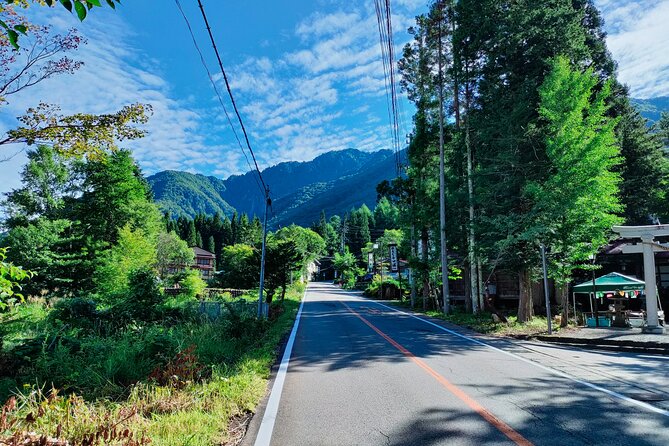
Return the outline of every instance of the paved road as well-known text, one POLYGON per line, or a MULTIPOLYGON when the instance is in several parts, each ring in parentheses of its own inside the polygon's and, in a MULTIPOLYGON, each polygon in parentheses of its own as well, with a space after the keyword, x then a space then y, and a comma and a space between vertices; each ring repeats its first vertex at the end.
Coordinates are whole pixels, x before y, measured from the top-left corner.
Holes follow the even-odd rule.
POLYGON ((668 363, 666 358, 645 355, 593 352, 570 348, 486 338, 461 330, 450 332, 405 313, 323 283, 311 284, 308 288, 270 443, 276 446, 323 445, 569 445, 592 444, 619 445, 669 445, 669 405, 664 401, 642 402, 638 400, 669 400, 668 363))

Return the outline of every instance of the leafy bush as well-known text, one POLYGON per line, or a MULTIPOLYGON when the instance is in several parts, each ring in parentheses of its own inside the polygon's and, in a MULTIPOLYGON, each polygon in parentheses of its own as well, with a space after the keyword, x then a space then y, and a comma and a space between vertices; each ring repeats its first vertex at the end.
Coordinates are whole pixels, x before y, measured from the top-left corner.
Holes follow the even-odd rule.
POLYGON ((230 302, 225 304, 228 314, 224 322, 224 331, 226 335, 234 339, 240 339, 253 340, 258 338, 267 330, 269 322, 264 319, 258 319, 252 314, 243 311, 244 306, 240 300, 237 304, 230 302))
POLYGON ((164 297, 158 285, 158 282, 154 272, 151 268, 143 268, 131 272, 129 279, 129 290, 127 296, 119 303, 113 307, 111 313, 123 323, 128 323, 132 320, 147 321, 156 320, 159 316, 159 305, 164 301, 164 297))
POLYGON ((396 299, 400 298, 400 283, 396 280, 390 277, 383 277, 383 281, 380 275, 374 275, 372 281, 364 291, 364 295, 369 297, 387 299, 396 299), (384 296, 381 296, 380 291, 382 284, 384 291, 384 296))
POLYGON ((178 291, 180 295, 188 300, 195 300, 197 297, 202 295, 207 285, 205 281, 201 278, 198 270, 189 269, 181 273, 176 274, 171 277, 171 281, 174 285, 178 285, 178 291))
POLYGON ((94 300, 78 297, 73 298, 65 298, 60 300, 55 303, 53 308, 48 317, 49 321, 56 326, 59 323, 65 324, 71 327, 85 328, 88 329, 93 328, 94 324, 100 319, 100 314, 97 309, 97 304, 94 300))

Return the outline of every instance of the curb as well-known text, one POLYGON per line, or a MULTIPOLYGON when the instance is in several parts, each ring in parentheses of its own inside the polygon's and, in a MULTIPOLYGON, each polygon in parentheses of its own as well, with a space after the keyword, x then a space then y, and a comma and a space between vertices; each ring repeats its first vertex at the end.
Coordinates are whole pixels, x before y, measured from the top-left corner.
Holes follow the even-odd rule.
POLYGON ((664 355, 669 355, 669 344, 656 342, 646 342, 626 340, 599 339, 567 337, 560 337, 544 335, 515 337, 516 339, 533 340, 547 343, 573 346, 587 348, 614 351, 646 353, 650 353, 664 355))

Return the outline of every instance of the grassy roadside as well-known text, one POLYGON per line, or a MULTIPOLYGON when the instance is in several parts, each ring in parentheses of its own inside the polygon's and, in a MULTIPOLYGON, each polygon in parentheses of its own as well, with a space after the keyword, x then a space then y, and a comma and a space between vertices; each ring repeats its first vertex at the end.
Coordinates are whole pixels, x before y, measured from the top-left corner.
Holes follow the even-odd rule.
MULTIPOLYGON (((545 316, 535 316, 531 321, 524 323, 518 322, 515 315, 507 315, 508 323, 494 321, 491 313, 485 311, 478 314, 465 313, 461 308, 455 308, 452 313, 446 315, 439 311, 429 311, 425 312, 418 308, 414 308, 412 311, 449 322, 464 327, 468 328, 480 333, 495 336, 502 336, 517 337, 541 335, 547 334, 547 320, 545 316)), ((405 301, 396 301, 392 304, 408 309, 411 309, 409 303, 405 301)), ((553 332, 555 333, 561 330, 558 324, 553 323, 553 332)))
MULTIPOLYGON (((289 290, 283 303, 276 305, 275 318, 270 322, 259 323, 249 318, 210 322, 186 322, 171 326, 165 324, 131 329, 110 339, 82 335, 76 348, 68 348, 61 339, 52 346, 43 344, 40 352, 27 361, 14 379, 4 378, 5 389, 18 386, 18 393, 5 404, 0 421, 0 444, 12 435, 26 445, 40 444, 42 436, 52 438, 54 445, 94 445, 136 445, 147 444, 158 445, 198 445, 233 444, 244 431, 235 427, 243 424, 263 397, 280 342, 292 327, 305 286, 295 286, 289 290), (52 382, 60 391, 50 390, 52 382)), ((16 349, 26 344, 45 323, 39 310, 26 308, 24 317, 11 323, 21 325, 5 343, 5 347, 16 349)))

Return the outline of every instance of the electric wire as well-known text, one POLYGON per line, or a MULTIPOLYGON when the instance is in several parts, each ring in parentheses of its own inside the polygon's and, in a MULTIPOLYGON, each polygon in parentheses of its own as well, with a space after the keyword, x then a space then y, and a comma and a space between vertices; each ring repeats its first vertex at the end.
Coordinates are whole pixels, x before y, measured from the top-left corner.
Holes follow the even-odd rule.
MULTIPOLYGON (((379 40, 381 51, 381 57, 383 69, 386 100, 386 105, 389 123, 393 123, 391 108, 392 110, 389 84, 388 65, 385 42, 387 38, 386 33, 386 27, 383 23, 383 17, 385 16, 381 11, 381 7, 380 0, 375 0, 375 8, 377 20, 377 24, 379 33, 379 40)), ((393 128, 391 127, 389 130, 395 156, 395 162, 397 165, 397 158, 393 128)))
POLYGON ((400 115, 400 109, 399 102, 397 98, 397 88, 395 68, 395 55, 393 39, 392 22, 392 16, 390 4, 390 0, 375 0, 375 7, 379 37, 384 74, 384 81, 386 89, 387 106, 388 110, 391 136, 397 175, 400 176, 402 170, 400 134, 400 123, 403 119, 400 115))
POLYGON ((395 79, 395 64, 394 46, 391 13, 390 0, 385 0, 386 28, 387 26, 387 39, 389 64, 390 70, 389 69, 391 93, 391 102, 393 118, 393 128, 394 132, 398 172, 400 167, 399 150, 400 145, 399 138, 398 110, 397 99, 397 93, 395 79))
POLYGON ((198 4, 214 50, 221 72, 222 73, 228 94, 242 130, 248 149, 252 157, 259 178, 264 188, 268 200, 269 198, 269 190, 262 176, 262 174, 258 166, 257 160, 253 151, 242 119, 233 96, 226 72, 225 72, 219 52, 217 47, 201 0, 198 0, 198 4))
MULTIPOLYGON (((243 154, 250 171, 256 170, 252 167, 246 151, 243 146, 221 95, 210 71, 207 65, 202 52, 196 39, 189 21, 183 9, 179 0, 175 0, 176 5, 180 12, 185 22, 190 35, 199 57, 217 97, 236 140, 243 154)), ((252 175, 262 194, 265 195, 265 191, 258 180, 258 176, 252 175)))

